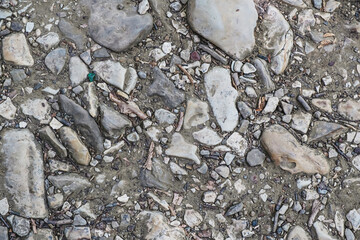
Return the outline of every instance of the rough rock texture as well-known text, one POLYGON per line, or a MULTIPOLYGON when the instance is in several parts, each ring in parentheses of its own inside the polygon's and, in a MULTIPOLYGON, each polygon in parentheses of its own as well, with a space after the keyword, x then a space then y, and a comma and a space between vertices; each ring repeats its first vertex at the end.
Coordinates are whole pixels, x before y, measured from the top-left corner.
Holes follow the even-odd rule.
POLYGON ((104 148, 103 145, 103 138, 101 134, 100 130, 97 124, 87 111, 70 99, 64 95, 60 95, 59 98, 61 109, 67 114, 73 117, 76 127, 85 138, 86 143, 95 148, 98 152, 102 152, 104 148))
POLYGON ((315 122, 309 135, 309 142, 323 140, 331 138, 335 138, 347 130, 347 128, 339 124, 323 121, 318 121, 316 122, 315 122))
POLYGON ((49 53, 45 58, 45 64, 49 69, 52 73, 58 75, 62 70, 66 62, 67 57, 67 53, 65 48, 57 48, 49 53))
POLYGON ((23 113, 26 115, 31 116, 40 121, 45 120, 49 120, 50 118, 50 106, 46 100, 44 99, 28 99, 25 103, 21 104, 21 108, 23 113))
POLYGON ((222 137, 218 135, 215 131, 209 128, 206 127, 201 130, 196 132, 193 132, 193 136, 195 140, 199 141, 199 142, 208 146, 212 146, 220 144, 222 140, 222 137))
POLYGON ((88 180, 88 179, 78 174, 74 173, 65 173, 67 174, 57 175, 53 175, 48 177, 48 180, 56 187, 63 190, 65 195, 70 195, 71 193, 75 193, 85 189, 91 186, 91 184, 88 180))
POLYGON ((170 156, 174 156, 176 157, 188 159, 194 161, 196 164, 200 164, 200 160, 196 153, 198 149, 195 145, 187 143, 181 134, 177 133, 174 133, 172 137, 171 143, 169 148, 167 149, 166 149, 165 153, 170 156))
POLYGON ((199 100, 195 98, 188 100, 184 119, 184 128, 187 129, 197 126, 206 122, 209 120, 209 116, 208 111, 209 113, 209 107, 207 103, 199 100))
POLYGON ((287 237, 287 240, 297 240, 295 239, 304 240, 311 240, 311 238, 309 234, 301 227, 299 226, 294 226, 290 231, 287 237))
POLYGON ((51 144, 52 146, 59 155, 64 158, 67 157, 67 151, 66 149, 61 142, 57 139, 55 134, 49 126, 47 126, 45 127, 40 129, 39 132, 39 136, 44 140, 51 144))
POLYGON ((84 94, 82 98, 82 99, 84 102, 90 115, 94 118, 95 118, 98 116, 99 110, 98 111, 99 106, 99 102, 98 98, 96 94, 97 91, 96 90, 95 83, 93 82, 87 82, 83 84, 84 88, 84 94))
POLYGON ((81 50, 85 49, 85 45, 87 41, 87 38, 85 34, 79 29, 74 26, 74 25, 63 18, 61 18, 59 22, 58 27, 65 37, 69 39, 75 43, 77 48, 78 48, 81 50))
POLYGON ((215 67, 205 75, 205 85, 206 93, 214 114, 218 123, 223 131, 231 132, 235 128, 238 123, 238 113, 235 102, 238 96, 238 93, 232 86, 230 74, 230 71, 221 67, 215 67))
POLYGON ((34 63, 34 61, 29 48, 25 35, 21 33, 15 33, 10 35, 3 38, 2 43, 2 52, 4 60, 10 63, 15 65, 26 66, 32 66, 34 63))
POLYGON ((20 130, 16 129, 9 129, 1 132, 0 149, 0 168, 5 174, 0 175, 0 183, 4 185, 0 187, 0 193, 8 196, 9 204, 12 210, 17 212, 22 216, 32 218, 43 218, 47 216, 47 209, 45 201, 44 174, 42 151, 33 134, 27 129, 20 130))
POLYGON ((345 102, 341 102, 338 107, 338 112, 345 118, 352 121, 359 121, 360 119, 360 103, 354 100, 349 100, 345 102))
POLYGON ((272 91, 275 89, 275 85, 272 80, 271 77, 266 61, 263 61, 265 60, 259 58, 255 58, 255 59, 253 62, 262 83, 262 86, 264 86, 267 92, 272 91))
POLYGON ((273 125, 265 129, 261 137, 261 143, 264 148, 267 152, 273 161, 283 169, 288 171, 292 173, 304 172, 310 174, 316 173, 325 174, 329 172, 330 168, 328 163, 326 159, 322 154, 317 151, 299 143, 294 136, 289 133, 286 129, 279 125, 273 125))
POLYGON ((104 80, 106 82, 120 89, 124 89, 126 70, 119 62, 115 62, 111 60, 109 60, 105 61, 97 62, 93 63, 93 67, 94 71, 96 71, 100 78, 104 80))
POLYGON ((251 0, 229 0, 225 1, 207 0, 194 0, 188 2, 188 21, 193 30, 214 44, 233 57, 241 59, 245 58, 252 50, 255 44, 254 31, 258 17, 254 2, 251 0))
POLYGON ((28 240, 55 240, 55 237, 51 229, 37 229, 37 233, 31 232, 27 238, 25 239, 28 240))
POLYGON ((136 44, 147 36, 150 32, 153 26, 153 20, 150 14, 139 15, 137 12, 137 8, 128 0, 110 0, 106 1, 98 0, 88 0, 88 6, 91 6, 89 22, 88 21, 89 29, 89 33, 93 40, 101 45, 110 49, 116 52, 121 52, 136 44), (122 3, 123 9, 119 10, 117 5, 122 3))
POLYGON ((11 120, 15 118, 16 111, 17 109, 13 104, 10 98, 6 98, 6 100, 1 103, 0 104, 0 116, 8 120, 11 120))
POLYGON ((107 136, 113 138, 117 138, 124 132, 126 127, 128 127, 132 126, 132 124, 126 116, 121 114, 120 113, 104 104, 100 104, 101 122, 102 126, 105 130, 105 132, 107 136))
POLYGON ((71 85, 74 87, 80 84, 85 81, 89 72, 87 67, 86 65, 79 57, 75 56, 70 58, 69 66, 69 70, 71 85))

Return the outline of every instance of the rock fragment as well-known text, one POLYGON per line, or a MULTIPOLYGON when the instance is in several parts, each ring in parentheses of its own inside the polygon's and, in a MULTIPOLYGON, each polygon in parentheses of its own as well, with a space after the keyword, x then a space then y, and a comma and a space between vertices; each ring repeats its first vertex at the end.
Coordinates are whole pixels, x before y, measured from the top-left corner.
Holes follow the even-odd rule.
POLYGON ((84 82, 87 77, 88 73, 89 73, 88 69, 86 65, 79 57, 75 56, 70 58, 69 67, 69 71, 71 84, 73 87, 77 86, 83 82, 84 82))
POLYGON ((335 138, 347 130, 347 128, 339 124, 323 121, 316 121, 313 126, 309 135, 309 142, 322 140, 331 138, 335 138))
POLYGON ((209 109, 208 104, 199 100, 195 98, 188 100, 184 120, 184 128, 187 129, 197 126, 206 122, 209 120, 209 113, 208 115, 209 109))
POLYGON ((7 218, 7 219, 10 223, 14 232, 15 233, 21 237, 24 237, 28 235, 30 231, 30 222, 28 219, 13 215, 12 215, 7 218))
POLYGON ((177 133, 174 133, 172 137, 171 143, 170 146, 165 152, 167 155, 182 158, 188 159, 193 161, 197 164, 200 164, 200 160, 196 153, 198 149, 195 145, 187 143, 181 134, 177 133))
POLYGON ((201 130, 193 133, 192 136, 193 134, 194 139, 205 145, 210 146, 214 146, 220 144, 222 140, 222 137, 218 135, 215 131, 207 127, 206 127, 201 130))
POLYGON ((62 70, 66 62, 67 56, 67 54, 66 49, 62 48, 57 48, 49 53, 45 58, 45 64, 50 71, 54 74, 58 75, 62 70))
POLYGON ((359 121, 360 119, 360 102, 355 101, 350 99, 345 102, 341 102, 338 107, 338 111, 340 115, 349 120, 354 121, 359 121))
POLYGON ((34 61, 29 48, 25 35, 21 33, 15 33, 10 35, 3 38, 2 43, 2 52, 4 60, 12 64, 22 66, 30 66, 34 65, 34 61))
POLYGON ((59 35, 57 33, 53 32, 50 32, 46 34, 38 38, 37 38, 36 42, 39 43, 42 48, 46 51, 50 50, 52 47, 57 46, 60 41, 59 35))
POLYGON ((31 116, 40 121, 46 120, 45 121, 51 120, 50 119, 50 112, 51 108, 47 101, 44 99, 28 99, 25 103, 21 104, 21 106, 22 112, 26 115, 31 116))
POLYGON ((112 108, 104 104, 101 104, 100 106, 101 120, 101 124, 104 129, 107 136, 113 138, 117 138, 124 132, 126 127, 128 127, 132 126, 132 124, 126 116, 116 111, 112 108))
POLYGON ((48 177, 48 180, 56 187, 63 190, 64 194, 67 196, 71 194, 72 193, 76 193, 87 188, 91 186, 91 184, 88 180, 88 179, 78 174, 74 173, 65 173, 67 174, 57 175, 53 175, 48 177))
POLYGON ((6 100, 1 103, 0 104, 0 116, 8 120, 11 120, 15 118, 15 115, 17 110, 15 106, 13 104, 10 98, 6 98, 6 100))
POLYGON ((74 26, 74 25, 63 18, 61 18, 59 22, 58 26, 60 30, 64 36, 72 41, 77 45, 75 46, 81 50, 83 50, 87 47, 85 47, 87 40, 87 38, 85 34, 79 29, 74 26))
POLYGON ((304 134, 306 134, 310 125, 312 116, 310 113, 297 112, 299 113, 294 114, 292 120, 293 118, 291 125, 292 128, 304 134))
POLYGON ((65 147, 63 145, 57 138, 55 134, 49 126, 47 126, 45 127, 40 129, 39 132, 40 137, 45 141, 46 141, 52 145, 52 146, 60 156, 64 158, 67 157, 67 151, 65 147))
POLYGON ((187 225, 192 228, 196 227, 196 226, 200 225, 203 220, 203 217, 196 211, 192 209, 189 209, 185 210, 184 220, 187 225))

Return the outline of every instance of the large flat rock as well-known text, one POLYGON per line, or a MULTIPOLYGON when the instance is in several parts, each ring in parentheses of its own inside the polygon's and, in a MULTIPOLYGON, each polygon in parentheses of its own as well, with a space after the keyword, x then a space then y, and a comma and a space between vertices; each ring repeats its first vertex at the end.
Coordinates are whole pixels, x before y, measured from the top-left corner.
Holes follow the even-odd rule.
POLYGON ((254 31, 258 17, 253 0, 228 0, 224 1, 214 0, 194 0, 188 2, 188 21, 193 30, 220 48, 228 54, 235 58, 243 59, 251 52, 255 44, 254 31))
POLYGON ((42 218, 46 217, 48 213, 45 201, 44 175, 43 158, 43 154, 40 146, 36 141, 34 136, 28 129, 10 129, 1 132, 0 149, 0 172, 5 173, 0 175, 0 195, 4 195, 7 196, 11 210, 18 212, 22 216, 30 218, 42 218))

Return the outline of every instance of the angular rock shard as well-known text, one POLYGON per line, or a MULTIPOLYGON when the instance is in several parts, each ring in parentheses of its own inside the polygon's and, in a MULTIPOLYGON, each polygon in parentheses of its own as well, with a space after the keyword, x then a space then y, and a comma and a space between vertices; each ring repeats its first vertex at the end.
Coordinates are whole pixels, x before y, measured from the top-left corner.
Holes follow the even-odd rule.
POLYGON ((338 107, 338 112, 345 118, 352 121, 356 121, 360 120, 360 102, 358 102, 354 100, 349 100, 345 102, 341 102, 338 107))
POLYGON ((196 153, 198 149, 195 145, 187 143, 181 134, 177 133, 174 133, 172 137, 171 145, 170 146, 165 152, 167 155, 172 156, 188 159, 193 161, 197 164, 200 164, 200 160, 196 153))
POLYGON ((240 59, 246 58, 252 50, 255 44, 254 31, 258 17, 253 0, 229 0, 225 1, 211 0, 194 0, 188 2, 188 21, 193 30, 220 48, 232 57, 240 59))
POLYGON ((88 179, 78 174, 74 173, 65 173, 67 174, 49 176, 48 179, 55 187, 63 190, 65 195, 67 196, 71 194, 71 193, 75 193, 85 189, 91 186, 91 184, 88 180, 88 179))
POLYGON ((209 116, 208 111, 209 113, 209 107, 207 102, 203 102, 195 98, 188 100, 187 105, 186 111, 184 119, 184 128, 187 129, 197 126, 206 122, 209 120, 209 116))
POLYGON ((0 188, 0 195, 4 195, 8 198, 11 209, 17 212, 22 216, 30 218, 44 218, 48 215, 45 199, 44 174, 42 151, 40 146, 36 141, 34 136, 29 130, 25 129, 20 130, 16 129, 2 131, 0 141, 0 171, 4 173, 0 175, 0 183, 4 183, 0 188))
POLYGON ((310 133, 309 138, 309 142, 327 139, 331 138, 335 138, 346 131, 348 129, 347 128, 339 124, 327 122, 325 121, 319 121, 315 122, 310 133))
POLYGON ((104 104, 100 104, 101 122, 102 126, 105 130, 105 134, 109 137, 113 138, 117 138, 124 132, 126 127, 128 127, 132 126, 132 124, 125 115, 121 114, 113 109, 104 104))
POLYGON ((269 155, 273 161, 283 169, 293 174, 303 172, 310 174, 318 173, 322 174, 326 174, 330 171, 330 167, 326 159, 323 154, 317 151, 306 146, 300 144, 293 135, 288 132, 285 128, 279 125, 272 125, 264 130, 260 140, 263 147, 269 155))
POLYGON ((5 37, 2 42, 2 53, 5 61, 9 62, 15 65, 26 66, 30 66, 34 65, 34 61, 29 48, 25 35, 21 33, 15 33, 5 37))

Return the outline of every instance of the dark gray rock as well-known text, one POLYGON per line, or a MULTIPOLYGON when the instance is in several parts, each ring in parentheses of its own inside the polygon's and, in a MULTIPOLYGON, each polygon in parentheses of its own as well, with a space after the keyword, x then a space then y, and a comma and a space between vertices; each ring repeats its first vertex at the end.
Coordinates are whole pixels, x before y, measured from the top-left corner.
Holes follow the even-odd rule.
POLYGON ((327 122, 325 121, 318 121, 314 123, 314 124, 309 135, 309 139, 308 141, 310 142, 328 139, 331 138, 335 138, 346 131, 348 129, 347 128, 339 124, 327 122))
POLYGON ((148 95, 151 96, 155 95, 160 96, 166 105, 172 108, 174 108, 180 104, 185 100, 185 94, 181 91, 175 87, 175 86, 158 67, 155 67, 153 71, 153 75, 154 81, 148 89, 148 95))
POLYGON ((67 38, 73 41, 80 50, 84 50, 86 46, 87 38, 85 34, 79 29, 77 28, 69 22, 62 18, 61 18, 59 22, 58 26, 63 35, 67 38))
POLYGON ((48 179, 55 187, 63 190, 65 195, 67 196, 71 194, 71 193, 75 193, 85 189, 91 186, 91 183, 84 177, 78 174, 74 173, 68 173, 60 175, 50 176, 49 175, 48 179))
POLYGON ((106 49, 105 48, 101 48, 99 49, 95 51, 94 50, 93 57, 96 58, 106 58, 110 57, 110 55, 106 49))
POLYGON ((100 104, 101 122, 103 129, 104 127, 105 133, 108 137, 117 138, 124 132, 126 127, 132 126, 131 122, 128 119, 125 115, 121 114, 113 109, 109 107, 104 104, 102 104, 101 106, 100 104))
POLYGON ((101 134, 100 130, 97 124, 94 119, 90 116, 88 112, 79 105, 75 103, 75 102, 64 95, 60 95, 59 98, 61 108, 64 112, 72 117, 77 128, 80 132, 85 138, 85 143, 95 148, 97 152, 103 152, 104 149, 103 144, 103 138, 101 134))
POLYGON ((15 83, 23 80, 28 76, 25 73, 24 69, 14 69, 10 71, 10 76, 11 74, 12 79, 15 83))
POLYGON ((263 87, 265 87, 267 93, 268 92, 273 91, 275 88, 275 86, 271 78, 271 76, 267 66, 267 63, 263 60, 259 58, 256 58, 253 62, 253 64, 255 67, 259 76, 261 81, 262 81, 263 87))
POLYGON ((242 117, 245 119, 251 116, 252 112, 252 110, 245 102, 241 101, 237 103, 237 107, 242 117))
POLYGON ((239 204, 234 205, 229 208, 225 215, 226 216, 230 216, 235 214, 239 212, 243 209, 243 203, 239 203, 239 204))
POLYGON ((62 70, 66 62, 67 56, 67 54, 66 49, 62 48, 57 48, 49 53, 46 57, 45 60, 45 64, 50 71, 54 74, 58 75, 62 70))
POLYGON ((49 126, 47 126, 39 130, 39 135, 43 140, 48 142, 55 150, 60 156, 64 158, 67 157, 67 151, 65 147, 63 145, 57 138, 55 134, 49 126))
POLYGON ((257 166, 262 164, 264 161, 266 156, 265 155, 265 154, 258 149, 252 149, 247 155, 246 159, 248 164, 253 167, 253 166, 257 166))
POLYGON ((109 0, 105 1, 101 0, 90 0, 85 1, 90 8, 90 16, 88 24, 89 28, 89 33, 93 40, 99 44, 116 52, 121 52, 136 44, 147 36, 150 32, 153 26, 153 17, 149 14, 139 15, 137 12, 137 7, 129 0, 109 0))

